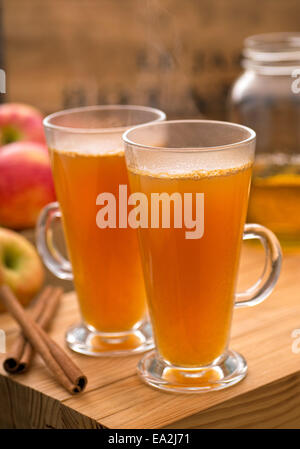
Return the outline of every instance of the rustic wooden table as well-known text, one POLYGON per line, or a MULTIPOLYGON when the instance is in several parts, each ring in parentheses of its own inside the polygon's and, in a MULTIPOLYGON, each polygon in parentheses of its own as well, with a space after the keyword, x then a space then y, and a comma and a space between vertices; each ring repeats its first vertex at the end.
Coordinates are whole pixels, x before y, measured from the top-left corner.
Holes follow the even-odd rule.
MULTIPOLYGON (((231 346, 242 353, 247 360, 249 369, 247 377, 239 384, 226 390, 196 395, 178 395, 157 391, 143 384, 136 375, 136 365, 140 356, 121 358, 93 358, 69 352, 88 377, 89 381, 87 391, 73 398, 54 381, 41 360, 37 356, 29 373, 7 377, 0 366, 0 428, 10 427, 19 428, 242 428, 300 428, 300 356, 297 352, 296 330, 300 328, 300 251, 284 254, 283 270, 278 285, 270 298, 258 307, 234 311, 231 346)), ((79 315, 74 292, 65 294, 51 331, 52 338, 64 346, 64 334, 67 327, 78 320, 79 315)), ((263 258, 261 248, 248 246, 243 249, 239 286, 249 285, 259 274, 263 258)), ((0 317, 0 326, 7 334, 8 350, 17 330, 16 323, 8 316, 3 313, 0 317)))

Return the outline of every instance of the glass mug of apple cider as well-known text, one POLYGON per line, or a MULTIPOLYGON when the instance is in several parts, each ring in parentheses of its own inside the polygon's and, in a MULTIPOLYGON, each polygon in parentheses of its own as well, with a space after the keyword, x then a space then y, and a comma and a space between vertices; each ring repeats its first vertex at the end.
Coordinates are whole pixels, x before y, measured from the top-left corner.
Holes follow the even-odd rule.
POLYGON ((243 356, 228 348, 233 308, 251 306, 262 302, 272 291, 279 275, 281 263, 281 250, 277 239, 271 231, 258 224, 245 224, 251 175, 255 146, 255 132, 246 127, 228 122, 193 120, 184 120, 145 125, 128 130, 124 135, 126 161, 129 172, 131 191, 143 193, 141 216, 148 217, 138 229, 138 234, 148 302, 156 349, 145 356, 138 365, 138 373, 145 382, 159 389, 177 392, 200 392, 221 389, 237 383, 246 375, 247 366, 243 356), (241 244, 243 239, 260 239, 265 249, 266 264, 264 274, 254 286, 242 293, 235 292, 241 244), (160 196, 158 217, 152 223, 153 213, 157 214, 157 195, 160 196), (163 216, 169 212, 169 219, 163 216))
POLYGON ((98 195, 106 192, 114 197, 117 205, 119 200, 119 186, 129 186, 122 142, 122 133, 131 126, 165 119, 165 113, 152 108, 136 106, 116 106, 85 107, 58 112, 45 118, 44 123, 58 203, 50 203, 41 213, 37 226, 37 246, 46 265, 58 278, 74 280, 83 322, 67 330, 66 339, 68 346, 75 351, 90 355, 123 355, 147 350, 153 346, 151 327, 147 318, 147 313, 144 284, 135 229, 120 226, 99 228, 97 224, 97 214, 99 210, 98 195), (70 262, 65 259, 54 246, 52 235, 56 218, 62 219, 67 248, 70 262))

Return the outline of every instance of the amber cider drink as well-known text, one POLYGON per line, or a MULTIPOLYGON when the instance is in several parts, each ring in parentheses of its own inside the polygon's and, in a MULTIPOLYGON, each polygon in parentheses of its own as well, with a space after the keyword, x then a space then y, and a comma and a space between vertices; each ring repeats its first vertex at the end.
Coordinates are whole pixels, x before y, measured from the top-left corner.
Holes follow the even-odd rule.
POLYGON ((300 216, 299 212, 300 198, 300 160, 299 156, 289 156, 275 153, 270 155, 262 154, 257 156, 253 171, 252 183, 249 203, 248 218, 250 222, 262 223, 273 231, 278 236, 285 247, 300 246, 300 216))
POLYGON ((99 229, 96 224, 96 216, 99 208, 96 204, 96 198, 100 192, 109 192, 115 195, 117 202, 119 185, 128 185, 128 178, 123 150, 106 153, 101 151, 92 154, 73 151, 61 151, 57 148, 50 150, 56 192, 62 214, 64 228, 69 256, 71 260, 75 286, 79 301, 82 316, 85 324, 103 333, 112 333, 125 332, 131 329, 145 318, 146 306, 144 284, 138 248, 136 230, 129 227, 123 229, 118 227, 112 228, 99 229))
MULTIPOLYGON (((157 174, 141 170, 129 169, 131 190, 146 193, 149 204, 151 192, 184 193, 204 193, 204 233, 201 239, 185 239, 185 228, 176 228, 171 224, 171 229, 157 228, 139 229, 140 246, 150 312, 157 348, 162 358, 174 366, 195 367, 208 365, 225 351, 229 337, 241 243, 247 208, 252 166, 250 162, 242 166, 231 168, 170 174, 157 174)), ((171 202, 171 217, 173 211, 171 202)))

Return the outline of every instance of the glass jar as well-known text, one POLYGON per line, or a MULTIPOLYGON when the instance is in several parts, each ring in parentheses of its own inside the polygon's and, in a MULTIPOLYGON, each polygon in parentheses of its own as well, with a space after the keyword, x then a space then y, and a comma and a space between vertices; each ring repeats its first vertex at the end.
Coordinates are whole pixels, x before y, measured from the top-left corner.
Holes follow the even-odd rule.
POLYGON ((244 71, 234 84, 231 91, 229 105, 229 120, 246 125, 254 129, 257 134, 257 149, 253 173, 248 215, 248 221, 263 224, 273 230, 283 243, 294 244, 300 244, 300 33, 274 33, 253 36, 246 39, 243 55, 243 63, 244 71))

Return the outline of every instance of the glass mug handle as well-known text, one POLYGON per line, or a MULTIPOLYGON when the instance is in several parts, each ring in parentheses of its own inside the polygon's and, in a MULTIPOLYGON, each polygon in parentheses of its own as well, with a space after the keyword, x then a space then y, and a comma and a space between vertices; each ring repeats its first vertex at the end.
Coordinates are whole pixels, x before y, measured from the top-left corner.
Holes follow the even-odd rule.
POLYGON ((38 251, 48 269, 56 276, 61 279, 68 280, 73 280, 73 276, 71 264, 68 260, 65 259, 55 247, 53 243, 53 234, 52 225, 54 221, 58 219, 61 220, 61 212, 59 208, 58 202, 52 202, 43 208, 38 218, 36 230, 36 242, 38 251))
POLYGON ((280 273, 282 258, 281 248, 278 240, 274 233, 262 225, 256 224, 246 224, 244 228, 243 240, 256 239, 260 240, 264 248, 266 257, 265 258, 265 265, 261 276, 258 281, 244 292, 236 293, 235 296, 237 300, 235 303, 235 308, 239 308, 251 306, 254 306, 264 301, 271 293, 274 288, 280 273))

